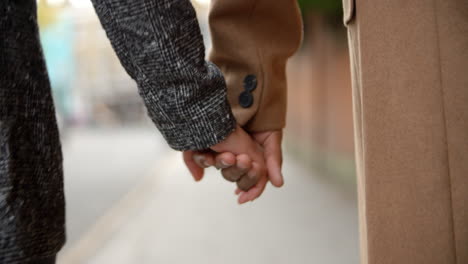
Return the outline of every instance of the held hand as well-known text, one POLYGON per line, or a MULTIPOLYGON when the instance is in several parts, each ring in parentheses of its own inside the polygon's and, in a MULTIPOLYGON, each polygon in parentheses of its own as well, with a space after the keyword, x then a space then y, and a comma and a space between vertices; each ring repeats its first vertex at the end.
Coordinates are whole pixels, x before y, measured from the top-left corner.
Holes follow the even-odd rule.
MULTIPOLYGON (((200 180, 202 176, 203 170, 201 167, 205 168, 213 165, 219 168, 223 168, 222 173, 225 178, 230 181, 235 181, 236 176, 244 174, 248 169, 255 173, 255 169, 251 170, 253 166, 249 166, 249 157, 245 155, 238 155, 237 157, 232 153, 227 152, 218 154, 211 152, 194 152, 190 153, 187 153, 187 155, 193 156, 199 166, 198 169, 201 173, 198 177, 192 172, 196 180, 200 180)), ((260 132, 251 134, 253 138, 263 149, 264 158, 266 162, 268 178, 273 185, 280 188, 284 183, 282 172, 282 152, 281 148, 282 138, 282 130, 276 130, 274 131, 260 132)), ((235 191, 239 196, 239 203, 244 203, 258 198, 262 193, 266 185, 267 181, 262 178, 254 187, 247 192, 243 191, 240 188, 235 191)))
POLYGON ((205 168, 212 166, 216 164, 218 168, 222 168, 223 176, 230 181, 237 182, 238 188, 250 194, 250 196, 259 196, 263 190, 267 182, 267 175, 262 149, 241 127, 237 127, 235 131, 222 142, 210 148, 210 150, 201 152, 187 151, 183 153, 185 163, 196 181, 202 180, 205 168), (235 163, 237 167, 232 167, 235 163))
MULTIPOLYGON (((267 179, 271 182, 273 186, 280 188, 284 185, 284 179, 282 173, 282 164, 283 160, 281 143, 282 145, 282 133, 281 129, 276 131, 270 131, 253 133, 252 136, 257 143, 263 148, 264 154, 264 158, 266 162, 267 170, 267 179)), ((259 188, 263 186, 263 189, 258 189, 262 191, 256 193, 246 192, 238 188, 235 193, 239 196, 239 203, 243 203, 257 199, 263 192, 266 184, 260 185, 260 181, 258 185, 251 189, 259 188)))

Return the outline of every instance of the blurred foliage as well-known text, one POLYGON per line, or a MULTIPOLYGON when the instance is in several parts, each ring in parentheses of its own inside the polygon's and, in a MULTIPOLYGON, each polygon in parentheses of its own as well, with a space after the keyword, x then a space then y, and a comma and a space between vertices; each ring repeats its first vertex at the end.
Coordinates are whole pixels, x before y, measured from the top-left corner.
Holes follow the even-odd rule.
POLYGON ((303 13, 303 14, 307 14, 311 11, 315 11, 323 13, 334 16, 340 14, 342 11, 342 0, 298 0, 298 2, 300 6, 303 13))
POLYGON ((310 23, 309 18, 316 18, 320 17, 324 23, 328 26, 331 31, 337 31, 338 35, 343 35, 343 26, 342 17, 343 15, 342 0, 297 0, 301 9, 302 15, 304 19, 304 27, 307 28, 309 23, 310 23))

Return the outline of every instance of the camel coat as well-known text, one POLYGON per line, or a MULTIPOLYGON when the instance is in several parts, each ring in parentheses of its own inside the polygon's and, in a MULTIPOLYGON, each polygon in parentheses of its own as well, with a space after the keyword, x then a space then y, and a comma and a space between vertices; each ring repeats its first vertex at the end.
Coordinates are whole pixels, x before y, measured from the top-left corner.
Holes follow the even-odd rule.
MULTIPOLYGON (((362 264, 468 264, 468 2, 464 0, 395 0, 343 0, 345 24, 348 28, 352 74, 359 199, 362 264)), ((210 20, 214 43, 211 59, 220 66, 228 81, 228 94, 236 117, 248 130, 257 131, 282 128, 284 124, 286 88, 284 71, 285 61, 295 50, 301 38, 300 17, 295 0, 214 0, 210 20), (248 77, 245 85, 243 79, 250 74, 256 75, 257 87, 253 95, 253 103, 249 108, 239 95, 251 85, 248 77)))

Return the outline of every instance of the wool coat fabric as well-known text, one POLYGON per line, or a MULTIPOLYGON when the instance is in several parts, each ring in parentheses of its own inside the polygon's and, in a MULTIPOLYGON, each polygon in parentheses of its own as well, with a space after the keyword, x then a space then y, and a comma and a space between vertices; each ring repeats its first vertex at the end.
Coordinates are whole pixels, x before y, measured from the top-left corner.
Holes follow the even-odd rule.
POLYGON ((238 123, 249 132, 260 132, 284 129, 286 122, 287 84, 286 73, 286 64, 289 58, 297 51, 302 41, 302 21, 297 1, 293 0, 212 0, 212 7, 209 15, 209 19, 213 45, 209 59, 221 68, 226 80, 228 89, 228 98, 238 123), (243 96, 246 90, 251 91, 253 99, 251 105, 247 107, 242 102, 243 96))
MULTIPOLYGON (((50 85, 39 39, 36 11, 36 0, 1 0, 0 5, 0 263, 34 263, 51 262, 65 240, 65 227, 62 160, 61 149, 50 85)), ((194 9, 188 0, 93 0, 97 14, 122 64, 130 76, 137 82, 140 93, 147 107, 150 116, 171 147, 178 150, 196 150, 205 149, 222 141, 235 129, 236 124, 226 96, 226 87, 222 72, 213 64, 205 60, 204 45, 194 9)))
POLYGON ((377 264, 397 263, 406 264, 468 264, 468 2, 464 0, 423 0, 401 1, 373 0, 344 0, 344 20, 348 28, 353 82, 353 91, 360 219, 362 263, 377 264))

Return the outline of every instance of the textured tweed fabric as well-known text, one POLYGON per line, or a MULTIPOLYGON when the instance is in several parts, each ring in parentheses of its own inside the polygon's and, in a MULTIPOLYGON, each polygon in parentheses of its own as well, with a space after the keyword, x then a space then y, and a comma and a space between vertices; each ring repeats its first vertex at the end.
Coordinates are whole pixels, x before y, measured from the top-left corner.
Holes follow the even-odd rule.
MULTIPOLYGON (((0 263, 32 263, 36 260, 53 257, 65 242, 63 182, 62 175, 62 154, 49 81, 39 40, 36 18, 36 0, 0 0, 0 263)), ((110 40, 128 74, 136 81, 151 118, 172 147, 177 150, 204 149, 221 141, 236 127, 227 99, 224 79, 216 66, 204 60, 204 48, 195 13, 189 0, 94 0, 93 3, 110 40)))
POLYGON ((140 93, 144 100, 151 118, 162 133, 172 148, 179 150, 194 149, 204 149, 221 141, 235 128, 235 122, 227 99, 225 82, 221 72, 214 64, 205 61, 205 50, 195 12, 189 0, 93 0, 96 11, 111 42, 124 67, 132 78, 138 83, 140 93))

